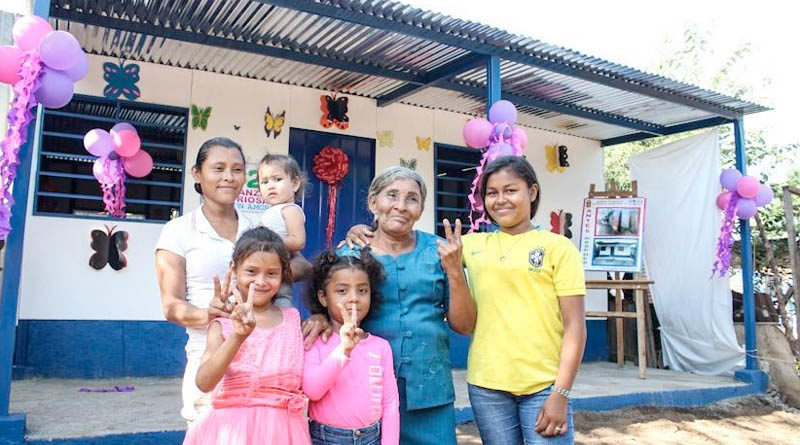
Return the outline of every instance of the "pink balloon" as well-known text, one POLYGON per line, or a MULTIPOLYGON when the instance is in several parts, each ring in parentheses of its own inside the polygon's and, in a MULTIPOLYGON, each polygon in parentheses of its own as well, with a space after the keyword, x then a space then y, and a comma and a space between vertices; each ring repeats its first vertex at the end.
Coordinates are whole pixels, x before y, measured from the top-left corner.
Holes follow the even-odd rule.
POLYGON ((738 218, 744 219, 748 219, 752 217, 756 214, 757 209, 756 205, 754 201, 750 199, 740 199, 737 203, 737 207, 736 214, 738 218))
POLYGON ((728 206, 733 194, 734 193, 730 191, 726 191, 719 194, 716 200, 716 205, 720 210, 725 211, 728 206))
POLYGON ((133 131, 138 133, 134 126, 131 124, 127 122, 120 122, 111 127, 111 131, 112 133, 127 130, 133 131))
POLYGON ((774 193, 771 187, 765 184, 761 184, 758 192, 754 199, 755 202, 758 207, 762 207, 767 205, 772 201, 774 197, 774 193))
POLYGON ((527 146, 528 140, 526 132, 521 128, 515 127, 512 132, 511 140, 513 145, 518 145, 524 150, 527 146))
POLYGON ((740 197, 747 199, 751 199, 755 197, 759 191, 760 185, 759 181, 757 179, 750 176, 744 176, 740 179, 739 179, 736 185, 736 190, 740 197))
POLYGON ((75 82, 79 81, 87 74, 88 70, 88 59, 85 53, 81 49, 80 54, 72 67, 63 71, 67 76, 75 82))
POLYGON ((133 156, 123 159, 123 166, 125 171, 131 176, 139 178, 146 176, 150 173, 153 167, 153 158, 144 150, 140 150, 133 155, 133 156))
POLYGON ((22 64, 23 56, 23 51, 14 46, 4 45, 6 46, 0 46, 0 83, 4 83, 12 85, 16 83, 20 79, 19 72, 22 64))
POLYGON ((54 30, 47 20, 40 17, 31 15, 19 18, 13 26, 12 31, 13 39, 17 47, 24 51, 37 49, 40 43, 45 36, 54 30))
POLYGON ((100 157, 110 154, 114 149, 114 143, 113 138, 110 133, 102 129, 93 129, 86 133, 83 140, 85 149, 92 155, 100 157))
POLYGON ((485 119, 479 118, 468 120, 468 122, 463 127, 462 133, 465 143, 472 148, 486 148, 489 144, 489 140, 493 130, 493 125, 485 119))
POLYGON ((62 72, 45 67, 42 71, 39 88, 35 92, 35 97, 38 102, 48 108, 60 108, 69 103, 73 96, 74 82, 62 72))
POLYGON ((83 51, 80 45, 74 36, 68 32, 60 30, 49 33, 41 40, 39 49, 42 62, 47 66, 56 70, 64 71, 69 69, 76 64, 80 55, 83 51))
POLYGON ((114 142, 115 150, 121 157, 131 157, 141 148, 141 141, 138 135, 135 131, 127 130, 123 130, 121 131, 113 131, 112 134, 114 142))

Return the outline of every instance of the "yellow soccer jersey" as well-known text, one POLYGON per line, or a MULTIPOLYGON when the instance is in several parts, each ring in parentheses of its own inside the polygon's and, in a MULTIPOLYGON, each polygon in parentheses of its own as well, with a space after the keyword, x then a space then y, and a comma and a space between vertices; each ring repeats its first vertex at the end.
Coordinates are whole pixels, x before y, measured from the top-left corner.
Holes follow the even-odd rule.
POLYGON ((517 236, 501 232, 469 234, 463 237, 462 255, 468 273, 470 289, 478 307, 477 322, 469 352, 467 380, 470 384, 520 395, 532 394, 546 388, 554 382, 557 375, 564 329, 558 298, 566 296, 585 295, 585 281, 581 255, 569 239, 551 232, 532 230, 517 236))

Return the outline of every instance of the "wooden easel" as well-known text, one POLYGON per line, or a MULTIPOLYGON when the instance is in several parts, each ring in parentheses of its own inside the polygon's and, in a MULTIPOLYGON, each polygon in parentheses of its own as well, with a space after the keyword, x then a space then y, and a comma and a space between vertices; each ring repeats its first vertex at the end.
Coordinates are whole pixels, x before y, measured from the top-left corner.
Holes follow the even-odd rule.
MULTIPOLYGON (((625 318, 635 319, 637 328, 637 342, 639 369, 639 378, 645 379, 648 359, 648 352, 654 356, 654 341, 652 332, 648 327, 650 316, 649 303, 645 301, 644 292, 649 290, 649 286, 654 282, 647 279, 646 274, 640 274, 633 280, 622 280, 619 272, 614 272, 614 280, 586 280, 586 289, 613 289, 615 293, 615 311, 586 311, 586 317, 605 317, 609 319, 615 319, 616 329, 617 363, 620 368, 624 365, 624 341, 623 322, 625 318), (623 290, 634 290, 636 312, 623 312, 623 290)), ((630 191, 618 190, 613 183, 608 186, 608 190, 603 192, 597 191, 594 184, 590 185, 588 198, 605 198, 609 199, 637 197, 637 181, 632 181, 632 187, 630 191)), ((651 358, 651 363, 655 361, 651 358)))

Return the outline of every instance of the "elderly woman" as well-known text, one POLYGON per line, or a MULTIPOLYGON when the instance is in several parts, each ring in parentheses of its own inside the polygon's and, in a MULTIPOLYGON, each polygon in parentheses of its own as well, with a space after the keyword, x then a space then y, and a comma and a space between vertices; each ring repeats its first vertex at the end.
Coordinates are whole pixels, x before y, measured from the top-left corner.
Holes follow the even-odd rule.
MULTIPOLYGON (((392 348, 400 398, 401 444, 455 444, 454 392, 449 354, 449 335, 446 320, 455 331, 465 333, 473 330, 476 314, 475 305, 469 294, 460 264, 460 240, 450 235, 447 243, 434 235, 412 229, 423 212, 427 190, 424 181, 418 173, 403 167, 389 167, 373 179, 368 192, 368 207, 374 218, 373 236, 369 240, 371 253, 384 267, 386 279, 381 288, 382 304, 363 321, 364 329, 388 340, 392 348), (456 266, 443 267, 443 263, 456 266)), ((342 253, 357 251, 358 247, 344 247, 342 253)))

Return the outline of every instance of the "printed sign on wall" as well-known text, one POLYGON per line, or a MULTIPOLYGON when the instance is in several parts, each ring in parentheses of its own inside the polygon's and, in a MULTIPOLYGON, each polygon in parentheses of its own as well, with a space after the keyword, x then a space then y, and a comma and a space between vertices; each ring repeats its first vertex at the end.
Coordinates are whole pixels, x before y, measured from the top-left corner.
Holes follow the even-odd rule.
POLYGON ((242 190, 235 203, 237 210, 246 215, 250 220, 257 221, 263 213, 269 206, 262 198, 259 190, 257 173, 259 164, 247 164, 246 168, 247 180, 242 190))

